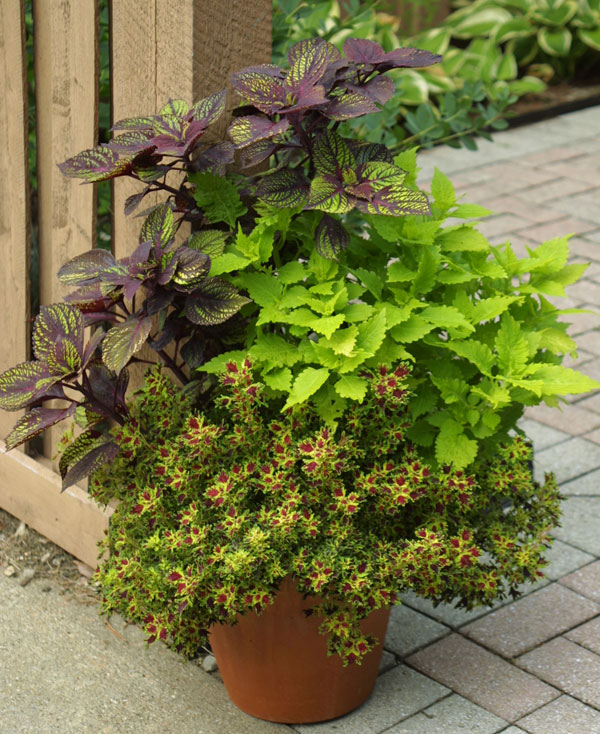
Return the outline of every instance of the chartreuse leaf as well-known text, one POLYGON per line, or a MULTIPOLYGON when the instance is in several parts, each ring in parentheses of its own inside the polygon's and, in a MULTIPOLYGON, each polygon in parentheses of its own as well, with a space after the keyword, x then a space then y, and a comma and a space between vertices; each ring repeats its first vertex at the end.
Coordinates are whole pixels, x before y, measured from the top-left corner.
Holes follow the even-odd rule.
POLYGON ((349 375, 344 375, 334 384, 334 388, 341 397, 351 399, 360 402, 364 399, 367 389, 367 381, 357 376, 349 375))
POLYGON ((504 313, 501 320, 501 324, 495 339, 495 346, 498 358, 498 362, 501 372, 508 377, 521 375, 524 371, 529 357, 529 349, 527 340, 521 332, 520 324, 509 314, 504 313))
POLYGON ((446 211, 456 205, 456 198, 454 186, 448 177, 443 174, 436 166, 431 186, 431 192, 434 199, 435 203, 441 210, 446 211))
POLYGON ((282 285, 278 278, 271 274, 263 273, 243 273, 236 282, 243 288, 247 290, 250 297, 254 302, 260 306, 267 306, 276 303, 281 296, 283 291, 282 285))
POLYGON ((356 349, 360 350, 369 356, 373 356, 377 352, 383 341, 387 330, 386 317, 385 311, 381 310, 373 317, 359 325, 357 330, 356 349))
POLYGON ((464 341, 450 340, 447 344, 448 348, 458 355, 467 359, 478 367, 483 374, 489 375, 494 364, 494 356, 491 349, 485 344, 474 339, 469 339, 464 341))
POLYGON ((541 244, 537 247, 529 250, 530 258, 522 260, 518 262, 518 270, 519 274, 530 272, 542 272, 547 275, 556 273, 562 270, 567 261, 569 252, 568 243, 569 236, 562 236, 547 241, 541 244))
POLYGON ((306 402, 326 381, 330 374, 328 368, 319 368, 307 367, 298 374, 295 379, 289 396, 283 408, 285 410, 298 404, 306 402))
POLYGON ((133 355, 142 347, 149 335, 152 325, 152 317, 137 318, 132 316, 125 321, 112 327, 107 333, 102 344, 102 356, 104 364, 111 370, 118 373, 125 367, 133 355))
POLYGON ((150 214, 145 219, 141 229, 139 238, 140 242, 151 242, 156 245, 159 244, 164 247, 173 239, 175 232, 175 227, 173 215, 170 205, 167 202, 154 207, 150 214))
POLYGON ((493 296, 478 301, 473 304, 470 313, 466 314, 469 319, 475 324, 480 323, 494 319, 502 314, 514 303, 523 300, 517 296, 493 296))
POLYGON ((270 367, 292 366, 300 359, 300 355, 296 346, 277 335, 270 333, 264 333, 259 336, 254 344, 251 348, 249 353, 252 360, 265 363, 270 367))
POLYGON ((291 284, 296 283, 302 280, 306 277, 307 273, 303 264, 297 261, 291 261, 280 267, 277 272, 277 276, 279 281, 284 284, 291 284))
POLYGON ((405 183, 409 186, 415 186, 419 169, 417 165, 417 152, 418 148, 414 147, 403 151, 395 156, 394 161, 395 165, 407 173, 407 177, 405 183))
POLYGON ((442 232, 436 239, 436 243, 441 247, 442 251, 448 252, 465 251, 479 251, 484 252, 490 250, 490 245, 487 239, 478 231, 470 225, 458 225, 460 226, 446 228, 442 232))
POLYGON ((469 333, 475 330, 471 324, 459 310, 451 306, 439 305, 433 305, 427 307, 420 312, 420 317, 437 327, 446 330, 461 329, 469 333))
POLYGON ((124 156, 112 149, 107 145, 102 145, 96 148, 85 150, 73 157, 65 161, 58 166, 62 174, 69 177, 81 178, 90 183, 106 180, 122 175, 130 169, 134 155, 124 156))
POLYGON ((404 344, 408 344, 418 340, 433 330, 434 326, 417 314, 413 314, 405 321, 392 328, 391 333, 392 337, 399 343, 404 344))
POLYGON ((344 190, 342 183, 335 177, 331 175, 316 174, 310 185, 310 191, 308 203, 308 208, 315 209, 334 214, 342 214, 348 212, 353 208, 353 204, 344 190))
POLYGON ((76 403, 72 403, 66 408, 35 408, 31 409, 19 419, 9 434, 6 439, 6 448, 9 450, 35 437, 51 426, 74 414, 76 407, 76 403))
POLYGON ((326 343, 335 353, 340 355, 351 356, 354 349, 359 331, 355 325, 352 325, 346 328, 337 330, 327 339, 326 343))
POLYGON ((370 271, 364 268, 357 268, 352 271, 352 273, 369 291, 378 300, 380 300, 382 291, 383 284, 379 275, 372 271, 370 271))
POLYGON ((263 177, 257 188, 257 196, 271 206, 281 208, 303 207, 307 202, 309 195, 309 186, 302 172, 297 169, 283 169, 263 177))
POLYGON ((417 273, 411 287, 411 294, 416 295, 425 294, 432 290, 436 282, 438 268, 441 258, 438 247, 430 247, 422 250, 417 273))
POLYGON ((539 364, 533 363, 526 368, 526 374, 533 376, 536 382, 541 382, 542 386, 541 390, 543 395, 553 395, 576 394, 582 393, 600 388, 600 383, 586 375, 560 365, 539 364))
POLYGON ((451 465, 455 469, 462 469, 472 463, 477 455, 478 445, 476 441, 469 438, 463 431, 463 427, 458 423, 451 419, 447 419, 441 427, 435 442, 435 448, 436 458, 441 465, 451 465))
POLYGON ((247 258, 230 252, 228 252, 211 261, 210 274, 211 276, 215 276, 240 270, 247 266, 250 262, 247 258))
POLYGON ((267 373, 262 373, 262 378, 267 386, 274 390, 288 392, 291 390, 292 382, 292 371, 287 367, 280 367, 282 368, 277 368, 267 373))
POLYGON ((314 163, 317 174, 331 174, 341 179, 342 172, 346 169, 355 166, 355 159, 344 139, 331 129, 327 129, 324 133, 317 138, 314 145, 314 163))
POLYGON ((205 279, 195 291, 187 296, 185 304, 185 315, 193 323, 204 326, 213 326, 224 322, 240 310, 245 304, 249 303, 249 299, 240 295, 232 284, 222 279, 215 277, 205 279))
POLYGON ((219 374, 225 371, 226 365, 230 362, 240 365, 247 356, 247 351, 243 350, 233 350, 218 355, 202 365, 198 368, 201 371, 211 374, 219 374))
POLYGON ((47 365, 41 362, 30 361, 19 364, 0 374, 0 409, 11 411, 19 410, 43 396, 48 389, 64 378, 63 374, 50 374, 47 365))
MULTIPOLYGON (((51 355, 55 355, 57 347, 59 342, 69 342, 75 353, 81 355, 83 348, 83 320, 80 310, 68 304, 60 303, 41 307, 40 312, 35 321, 32 338, 34 354, 38 360, 48 361, 51 355)), ((63 365, 69 368, 72 365, 63 365)))
POLYGON ((489 216, 493 212, 480 205, 464 203, 465 204, 458 204, 451 213, 451 217, 464 219, 477 218, 489 216))

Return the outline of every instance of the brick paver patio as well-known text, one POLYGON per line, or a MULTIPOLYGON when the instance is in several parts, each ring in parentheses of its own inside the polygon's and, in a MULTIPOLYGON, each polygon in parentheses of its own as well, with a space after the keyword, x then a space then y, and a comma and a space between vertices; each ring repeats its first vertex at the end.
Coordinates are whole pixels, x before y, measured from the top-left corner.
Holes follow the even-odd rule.
MULTIPOLYGON (((519 600, 467 613, 449 606, 434 608, 429 602, 406 594, 403 606, 393 610, 377 692, 367 704, 345 718, 330 723, 292 728, 303 734, 338 733, 463 734, 600 734, 600 393, 585 396, 571 396, 561 411, 542 405, 528 410, 522 425, 534 443, 536 474, 554 470, 565 494, 563 523, 549 557, 545 583, 527 588, 519 600), (402 694, 395 684, 403 677, 407 688, 402 694)), ((565 307, 587 309, 590 313, 570 316, 578 322, 568 330, 580 347, 576 367, 598 380, 600 371, 600 106, 497 134, 494 143, 482 143, 477 154, 443 147, 421 154, 421 182, 430 179, 435 165, 450 177, 464 201, 480 203, 496 213, 481 223, 481 230, 496 244, 510 240, 519 255, 543 240, 573 232, 571 262, 591 262, 581 282, 569 288, 565 307)))

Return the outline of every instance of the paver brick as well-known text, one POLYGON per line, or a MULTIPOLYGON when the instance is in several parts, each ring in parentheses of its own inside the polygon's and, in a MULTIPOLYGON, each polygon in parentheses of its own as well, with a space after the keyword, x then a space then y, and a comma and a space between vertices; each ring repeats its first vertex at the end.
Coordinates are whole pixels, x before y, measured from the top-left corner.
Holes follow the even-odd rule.
POLYGON ((553 162, 559 161, 563 161, 580 157, 584 151, 581 146, 577 145, 571 146, 557 146, 535 153, 526 156, 520 159, 525 164, 529 164, 538 167, 543 167, 553 162))
POLYGON ((527 221, 538 224, 544 223, 563 218, 564 213, 543 204, 536 205, 531 203, 531 201, 525 201, 516 195, 510 195, 508 196, 502 196, 489 200, 486 205, 486 207, 498 214, 512 214, 518 216, 527 221))
POLYGON ((571 178, 577 180, 583 179, 596 186, 600 186, 600 164, 594 165, 593 161, 588 157, 584 156, 577 157, 566 161, 555 162, 549 165, 541 166, 540 170, 551 174, 557 177, 571 178))
MULTIPOLYGON (((600 712, 569 696, 564 695, 518 721, 519 726, 531 734, 600 734, 600 712)), ((508 734, 509 730, 502 734, 508 734)))
POLYGON ((600 605, 558 584, 554 583, 501 608, 461 629, 462 633, 506 657, 515 657, 582 622, 600 613, 600 605))
POLYGON ((600 495, 600 468, 585 475, 580 477, 561 486, 561 492, 565 495, 580 495, 587 496, 600 495))
POLYGON ((451 692, 447 688, 404 665, 399 665, 388 672, 378 677, 377 684, 371 697, 359 708, 347 715, 329 722, 302 725, 293 727, 301 734, 379 734, 393 725, 425 708, 451 692))
POLYGON ((568 639, 575 642, 600 656, 600 616, 589 621, 565 634, 568 639))
POLYGON ((534 451, 540 451, 570 438, 569 434, 561 430, 545 425, 544 422, 538 422, 535 416, 535 408, 528 408, 525 414, 526 418, 520 420, 519 425, 525 432, 527 436, 533 443, 534 451))
POLYGON ((560 583, 575 591, 580 594, 600 603, 600 561, 596 561, 587 565, 560 579, 560 583))
POLYGON ((501 214, 499 215, 487 218, 479 222, 478 229, 488 238, 500 236, 522 229, 530 225, 530 222, 518 216, 511 214, 501 214))
POLYGON ((563 637, 559 637, 525 654, 518 659, 518 663, 526 670, 545 681, 568 693, 584 702, 600 708, 600 656, 563 637))
MULTIPOLYGON (((455 629, 490 612, 496 606, 481 606, 469 611, 464 610, 457 607, 453 604, 441 604, 435 607, 431 601, 418 596, 411 592, 402 593, 402 600, 404 604, 427 615, 448 626, 455 629)), ((497 602, 498 605, 503 602, 497 602)))
MULTIPOLYGON (((594 330, 578 335, 577 340, 578 348, 581 348, 597 356, 600 356, 600 331, 594 330)), ((600 289, 600 285, 596 286, 600 289)), ((600 292, 599 294, 599 300, 600 298, 600 292)))
MULTIPOLYGON (((600 304, 600 285, 590 280, 584 279, 568 287, 567 291, 573 299, 583 303, 600 304)), ((598 352, 591 349, 590 351, 598 352)))
POLYGON ((385 643, 386 648, 401 657, 405 657, 420 648, 425 646, 450 632, 449 628, 403 604, 392 607, 385 643))
POLYGON ((554 428, 558 430, 565 431, 573 435, 579 435, 600 426, 600 414, 587 410, 583 407, 572 405, 567 408, 562 408, 551 407, 544 404, 541 404, 534 407, 528 408, 526 412, 527 417, 554 428))
POLYGON ((379 666, 378 675, 381 675, 396 666, 396 660, 395 655, 388 651, 384 649, 382 653, 381 661, 379 666))
POLYGON ((504 730, 507 722, 464 698, 458 695, 454 694, 439 701, 432 706, 388 730, 385 734, 493 734, 504 730))
POLYGON ((543 570, 544 575, 551 580, 557 580, 586 564, 591 562, 595 557, 579 549, 555 539, 551 546, 544 554, 549 563, 543 570))
POLYGON ((600 413, 600 392, 596 392, 596 393, 588 397, 586 397, 581 401, 580 405, 588 410, 600 413))
POLYGON ((569 240, 569 258, 571 262, 576 258, 580 258, 586 262, 595 261, 600 261, 600 248, 597 241, 594 240, 595 232, 586 232, 584 237, 574 237, 569 240))
POLYGON ((512 722, 551 700, 559 695, 558 691, 460 635, 455 633, 438 641, 407 659, 409 664, 451 688, 458 693, 504 719, 512 722))
POLYGON ((558 178, 532 188, 531 188, 519 195, 535 203, 549 202, 555 199, 584 191, 592 187, 588 182, 582 181, 575 181, 571 179, 562 178, 558 178))
POLYGON ((591 441, 597 444, 600 444, 600 429, 595 429, 597 430, 592 431, 589 433, 585 434, 586 439, 591 441))
MULTIPOLYGON (((597 468, 600 464, 600 449, 597 445, 582 438, 577 437, 543 450, 534 455, 534 463, 537 475, 542 479, 545 472, 553 471, 559 484, 575 478, 597 468)), ((569 422, 565 416, 565 423, 569 422)))
POLYGON ((591 189, 578 194, 573 195, 563 200, 558 200, 552 204, 559 210, 583 219, 598 223, 600 222, 600 206, 598 203, 600 192, 600 163, 594 177, 594 172, 590 171, 591 176, 588 176, 588 182, 598 188, 591 189))
POLYGON ((552 534, 559 539, 596 556, 600 556, 600 533, 598 529, 600 525, 600 497, 569 496, 562 504, 562 510, 561 527, 554 529, 552 534))
POLYGON ((543 224, 533 226, 529 225, 519 230, 523 235, 540 243, 550 239, 570 234, 583 234, 595 229, 598 223, 568 216, 563 218, 543 224))

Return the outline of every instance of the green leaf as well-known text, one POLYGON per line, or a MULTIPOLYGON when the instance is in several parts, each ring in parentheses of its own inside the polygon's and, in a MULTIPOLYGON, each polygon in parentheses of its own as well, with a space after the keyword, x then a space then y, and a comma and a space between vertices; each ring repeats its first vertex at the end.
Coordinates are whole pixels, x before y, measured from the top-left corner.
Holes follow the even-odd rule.
POLYGON ((540 48, 551 56, 560 57, 567 57, 571 48, 572 39, 572 35, 568 28, 561 28, 554 30, 544 27, 538 29, 537 40, 540 48))
POLYGON ((477 455, 478 449, 478 445, 476 441, 468 438, 463 431, 461 425, 449 418, 442 426, 436 439, 435 446, 436 458, 441 465, 451 465, 455 469, 463 469, 474 461, 477 455))
POLYGON ((506 313, 502 316, 500 329, 498 331, 495 340, 495 346, 497 353, 499 366, 505 376, 521 375, 524 371, 529 357, 529 349, 527 341, 521 332, 520 325, 513 317, 506 313))
POLYGON ((416 276, 411 287, 411 295, 418 295, 425 294, 433 289, 437 279, 437 273, 441 258, 438 247, 431 247, 422 250, 419 264, 416 276))
POLYGON ((301 281, 306 277, 307 273, 303 264, 297 261, 291 261, 279 268, 277 272, 277 276, 279 281, 284 284, 292 284, 301 281))
POLYGON ((344 214, 354 207, 339 180, 329 175, 322 175, 316 174, 313 179, 310 186, 310 191, 308 203, 308 208, 321 210, 330 213, 344 214))
POLYGON ((257 194, 260 199, 272 206, 280 208, 289 208, 302 207, 307 203, 309 192, 308 184, 302 172, 297 169, 283 169, 264 176, 257 187, 257 194))
POLYGON ((379 275, 372 271, 367 270, 364 268, 357 268, 351 271, 354 276, 362 283, 377 300, 380 300, 382 291, 383 284, 379 275))
POLYGON ((292 384, 292 373, 290 369, 286 367, 282 367, 271 371, 267 373, 262 373, 262 378, 267 386, 274 390, 289 392, 292 384))
POLYGON ((295 379, 289 396, 283 408, 284 411, 293 406, 307 401, 327 380, 330 374, 328 369, 324 368, 315 369, 311 367, 307 367, 298 374, 295 379))
POLYGON ((207 229, 199 232, 193 233, 188 239, 186 243, 187 247, 199 250, 210 256, 211 260, 216 258, 223 254, 228 233, 218 230, 207 229))
POLYGON ((265 363, 270 367, 277 366, 292 366, 300 359, 300 355, 295 344, 290 343, 278 335, 270 333, 265 333, 258 336, 256 341, 250 350, 249 354, 253 362, 254 361, 265 363))
POLYGON ((392 337, 398 342, 402 344, 406 344, 411 343, 420 339, 427 334, 434 328, 432 324, 426 321, 420 316, 415 314, 405 321, 398 325, 392 328, 391 333, 392 337))
POLYGON ((250 262, 247 258, 231 253, 225 253, 212 261, 211 260, 210 276, 216 276, 225 273, 230 273, 235 271, 244 269, 250 262))
POLYGON ((229 179, 210 173, 192 173, 188 175, 189 181, 195 185, 195 190, 193 194, 195 200, 209 222, 213 223, 224 222, 233 230, 238 220, 248 211, 241 201, 237 187, 229 179))
POLYGON ((589 29, 580 28, 578 31, 578 36, 581 41, 589 47, 596 51, 600 51, 600 28, 589 29))
POLYGON ((135 353, 140 350, 148 337, 152 326, 152 317, 145 317, 141 319, 132 316, 122 323, 112 326, 105 336, 102 343, 102 356, 104 364, 111 370, 118 373, 124 368, 135 353))
POLYGON ((474 303, 470 312, 467 316, 474 324, 479 324, 494 319, 502 314, 514 303, 523 300, 517 296, 493 296, 488 298, 482 299, 474 303))
POLYGON ((387 328, 385 312, 382 310, 366 322, 361 323, 358 327, 358 333, 356 343, 357 350, 362 350, 369 356, 374 355, 381 345, 385 336, 387 328))
POLYGON ((416 185, 417 176, 420 169, 417 165, 417 155, 418 147, 414 147, 401 152, 394 157, 394 164, 407 173, 406 184, 410 186, 416 185))
POLYGON ((443 251, 449 252, 462 251, 490 251, 490 245, 487 239, 478 231, 470 225, 458 225, 460 226, 443 229, 441 234, 436 239, 436 243, 440 245, 443 251))
POLYGON ((357 376, 347 375, 349 376, 342 376, 339 381, 335 383, 334 387, 335 389, 341 397, 351 399, 360 402, 364 399, 367 389, 367 381, 357 376))
POLYGON ((415 270, 408 269, 402 262, 398 261, 389 265, 387 271, 387 279, 390 283, 411 281, 414 280, 417 274, 415 270))
POLYGON ((446 211, 456 204, 456 198, 454 186, 448 177, 435 166, 434 174, 431 186, 431 192, 436 204, 441 210, 446 211))
POLYGON ((139 239, 140 243, 145 242, 151 242, 156 245, 157 244, 164 248, 173 238, 175 234, 175 225, 172 211, 169 203, 164 203, 156 206, 145 219, 141 229, 139 239))
POLYGON ((478 367, 481 372, 489 375, 495 363, 494 356, 491 349, 485 344, 473 339, 462 341, 450 340, 447 344, 448 348, 458 355, 467 359, 478 367))
POLYGON ((335 331, 326 342, 326 345, 332 349, 335 353, 347 356, 351 355, 354 349, 359 331, 357 327, 353 325, 349 326, 349 327, 335 331))
POLYGON ((282 285, 278 278, 271 274, 263 273, 243 273, 236 281, 241 287, 246 289, 251 299, 258 305, 263 307, 269 305, 275 304, 281 296, 283 291, 282 285))
POLYGON ((527 367, 526 374, 534 376, 536 382, 542 382, 542 394, 549 395, 555 395, 576 394, 588 392, 600 388, 599 382, 575 370, 558 365, 538 364, 532 364, 527 367))
POLYGON ((464 203, 465 204, 458 204, 455 209, 451 213, 452 217, 465 219, 485 217, 493 213, 493 212, 480 205, 464 203))

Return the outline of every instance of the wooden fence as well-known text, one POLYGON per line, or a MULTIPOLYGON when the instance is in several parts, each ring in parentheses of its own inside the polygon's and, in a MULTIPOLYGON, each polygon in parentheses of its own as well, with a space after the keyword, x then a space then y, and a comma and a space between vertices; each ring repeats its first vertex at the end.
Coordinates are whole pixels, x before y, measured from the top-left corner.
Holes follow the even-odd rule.
MULTIPOLYGON (((61 176, 56 164, 82 150, 98 144, 98 0, 33 0, 36 112, 40 297, 42 305, 60 301, 64 293, 55 275, 62 262, 95 246, 96 214, 94 187, 61 176)), ((112 119, 156 112, 169 97, 192 101, 226 87, 230 72, 243 66, 271 61, 271 0, 112 0, 110 8, 112 119)), ((1 317, 0 372, 30 358, 29 267, 30 236, 27 96, 24 0, 0 0, 0 182, 0 311, 1 317)), ((55 439, 46 442, 43 456, 31 457, 24 451, 7 451, 0 440, 0 507, 19 518, 86 563, 96 565, 96 544, 108 525, 110 512, 99 509, 88 497, 84 488, 74 487, 61 494, 60 481, 50 462, 55 439)), ((117 258, 127 255, 136 244, 140 220, 127 220, 122 213, 124 200, 135 188, 131 181, 117 180, 113 187, 112 249, 117 258)), ((19 414, 0 412, 0 437, 8 433, 19 414)))

